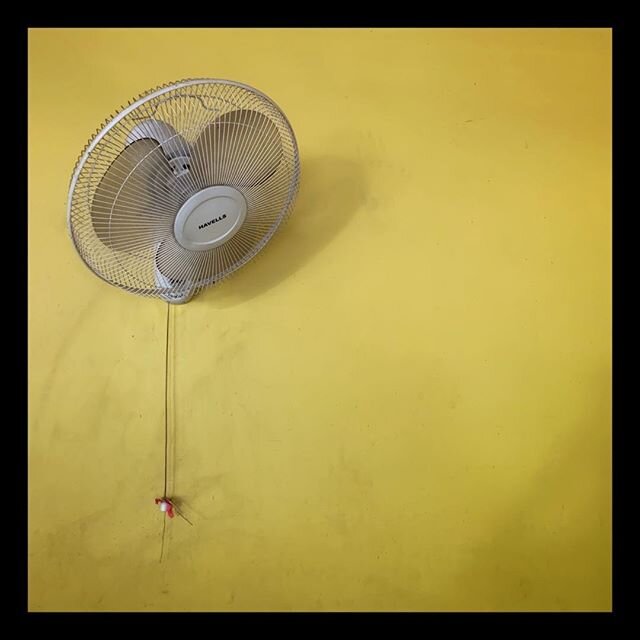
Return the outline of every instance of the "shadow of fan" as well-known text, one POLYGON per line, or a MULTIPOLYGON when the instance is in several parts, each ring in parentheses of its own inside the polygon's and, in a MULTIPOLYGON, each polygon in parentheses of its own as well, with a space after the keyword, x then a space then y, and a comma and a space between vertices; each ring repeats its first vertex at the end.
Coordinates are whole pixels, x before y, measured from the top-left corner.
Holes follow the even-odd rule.
POLYGON ((292 275, 333 239, 346 224, 365 198, 365 182, 361 166, 347 158, 325 156, 302 159, 300 189, 290 218, 256 257, 227 280, 203 292, 193 300, 192 304, 204 303, 222 307, 235 306, 262 294, 292 275))

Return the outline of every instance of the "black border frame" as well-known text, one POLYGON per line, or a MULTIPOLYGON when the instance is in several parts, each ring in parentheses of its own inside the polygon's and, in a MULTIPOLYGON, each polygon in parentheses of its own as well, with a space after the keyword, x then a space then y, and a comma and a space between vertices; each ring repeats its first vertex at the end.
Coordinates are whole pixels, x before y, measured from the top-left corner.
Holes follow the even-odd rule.
MULTIPOLYGON (((451 14, 445 17, 429 10, 429 20, 392 13, 375 17, 342 13, 304 20, 290 10, 286 16, 269 13, 254 21, 238 13, 225 16, 216 9, 214 19, 191 10, 189 19, 181 19, 167 11, 164 15, 172 21, 133 17, 128 12, 112 24, 103 18, 64 18, 60 12, 46 18, 22 16, 14 26, 12 40, 16 64, 12 65, 17 85, 13 131, 16 138, 17 154, 8 154, 18 165, 18 188, 10 190, 17 200, 21 234, 13 235, 11 273, 19 272, 19 277, 12 277, 15 289, 13 299, 19 308, 14 317, 14 335, 7 338, 15 353, 15 370, 6 371, 7 377, 17 388, 13 392, 18 399, 18 422, 7 429, 16 438, 14 507, 10 514, 5 512, 5 521, 13 533, 16 590, 14 610, 21 621, 37 622, 76 621, 80 623, 135 622, 159 622, 163 625, 188 621, 212 622, 207 616, 220 616, 215 623, 237 623, 240 616, 257 615, 256 622, 265 622, 279 613, 148 613, 140 618, 138 613, 51 613, 27 612, 28 545, 27 512, 28 416, 27 325, 27 251, 28 29, 36 27, 310 27, 425 27, 436 28, 495 27, 516 28, 520 27, 611 28, 613 36, 612 74, 613 122, 612 138, 613 144, 613 290, 613 445, 612 612, 484 613, 463 612, 453 613, 367 613, 378 626, 383 622, 469 622, 475 626, 482 622, 504 623, 510 626, 519 622, 533 627, 546 622, 558 625, 586 622, 590 625, 620 623, 628 617, 627 573, 629 549, 626 537, 631 524, 625 511, 627 456, 631 445, 625 427, 625 403, 629 397, 627 380, 624 373, 628 365, 629 350, 623 338, 630 313, 624 309, 626 299, 623 293, 630 279, 626 267, 630 253, 628 219, 624 214, 626 166, 624 161, 626 137, 627 63, 628 35, 623 19, 611 15, 523 19, 505 13, 498 18, 489 16, 488 11, 471 19, 451 14)), ((291 612, 287 618, 301 622, 312 616, 317 624, 322 613, 291 612)), ((332 613, 340 624, 363 621, 350 613, 332 613)), ((113 18, 118 7, 111 7, 113 18)))

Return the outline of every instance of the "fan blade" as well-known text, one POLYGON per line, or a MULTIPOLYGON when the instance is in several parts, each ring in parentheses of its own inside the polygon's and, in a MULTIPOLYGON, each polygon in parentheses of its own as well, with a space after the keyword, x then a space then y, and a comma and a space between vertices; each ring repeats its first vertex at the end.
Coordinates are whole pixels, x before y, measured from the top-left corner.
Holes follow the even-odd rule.
POLYGON ((133 252, 148 250, 171 234, 173 220, 180 205, 180 198, 172 187, 175 179, 160 145, 152 139, 140 139, 131 143, 116 157, 103 176, 96 190, 92 201, 91 216, 93 228, 99 239, 109 248, 122 251, 133 252))
POLYGON ((189 251, 178 244, 172 234, 164 240, 159 246, 155 256, 155 265, 158 273, 164 282, 166 287, 174 287, 178 291, 188 290, 211 278, 215 272, 215 259, 214 250, 205 252, 189 251))
POLYGON ((269 118, 254 110, 241 109, 226 113, 204 129, 195 143, 192 156, 193 164, 192 168, 196 181, 205 186, 224 185, 239 187, 254 187, 267 180, 276 170, 281 160, 283 152, 278 129, 269 118))

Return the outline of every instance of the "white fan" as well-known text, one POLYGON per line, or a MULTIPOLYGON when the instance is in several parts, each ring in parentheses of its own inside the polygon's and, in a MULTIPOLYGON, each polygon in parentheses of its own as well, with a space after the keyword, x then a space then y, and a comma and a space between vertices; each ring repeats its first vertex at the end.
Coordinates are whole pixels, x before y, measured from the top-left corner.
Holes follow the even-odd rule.
POLYGON ((225 80, 195 79, 173 83, 145 93, 107 122, 85 148, 74 170, 69 191, 67 216, 70 234, 81 258, 94 273, 109 283, 136 294, 158 297, 173 303, 187 302, 198 290, 224 279, 245 264, 263 248, 289 214, 298 189, 300 170, 298 149, 293 131, 283 112, 264 94, 244 84, 225 80))

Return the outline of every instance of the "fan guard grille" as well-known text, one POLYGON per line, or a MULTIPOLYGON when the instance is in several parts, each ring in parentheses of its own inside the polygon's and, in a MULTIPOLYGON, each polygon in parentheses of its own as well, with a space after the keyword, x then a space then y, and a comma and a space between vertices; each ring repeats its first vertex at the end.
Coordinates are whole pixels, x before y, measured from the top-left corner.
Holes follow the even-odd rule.
POLYGON ((180 81, 142 95, 105 124, 85 149, 74 170, 69 192, 68 225, 75 247, 86 265, 105 281, 134 293, 180 303, 187 300, 196 292, 227 277, 254 257, 266 244, 289 213, 297 192, 300 170, 298 150, 293 130, 281 110, 268 97, 248 86, 225 80, 200 79, 180 81), (183 247, 174 234, 174 223, 181 206, 196 193, 213 186, 231 187, 241 193, 246 203, 246 217, 233 236, 208 250, 193 251, 183 247))

